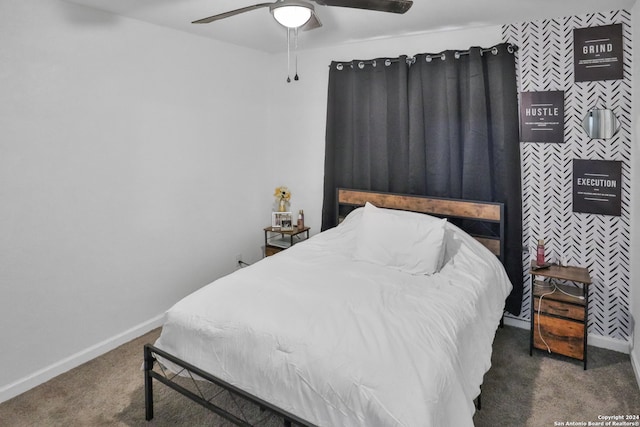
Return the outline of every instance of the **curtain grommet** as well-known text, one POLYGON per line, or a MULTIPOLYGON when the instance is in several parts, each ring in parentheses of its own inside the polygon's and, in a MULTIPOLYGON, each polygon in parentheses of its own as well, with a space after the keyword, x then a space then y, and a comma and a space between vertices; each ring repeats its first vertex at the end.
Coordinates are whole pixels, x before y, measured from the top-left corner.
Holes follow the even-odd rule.
POLYGON ((442 53, 440 57, 440 58, 442 61, 446 60, 446 54, 444 53, 442 53))
POLYGON ((343 68, 343 64, 340 63, 336 65, 336 69, 340 71, 343 70, 344 66, 343 68))
POLYGON ((358 68, 360 69, 364 69, 365 65, 364 62, 360 61, 358 64, 358 68))
POLYGON ((460 59, 461 55, 460 52, 456 51, 454 54, 455 59, 460 59))
POLYGON ((425 61, 428 62, 432 62, 432 58, 431 55, 426 55, 425 57, 425 61))
POLYGON ((391 61, 390 59, 386 59, 385 62, 385 66, 389 66, 391 65, 391 61))
POLYGON ((509 44, 507 47, 507 51, 511 54, 513 54, 515 50, 514 51, 513 45, 509 44))
POLYGON ((491 50, 491 52, 493 55, 497 55, 498 53, 498 49, 497 47, 493 47, 491 50))
POLYGON ((374 60, 372 61, 372 65, 374 68, 378 65, 377 64, 376 60, 374 60))

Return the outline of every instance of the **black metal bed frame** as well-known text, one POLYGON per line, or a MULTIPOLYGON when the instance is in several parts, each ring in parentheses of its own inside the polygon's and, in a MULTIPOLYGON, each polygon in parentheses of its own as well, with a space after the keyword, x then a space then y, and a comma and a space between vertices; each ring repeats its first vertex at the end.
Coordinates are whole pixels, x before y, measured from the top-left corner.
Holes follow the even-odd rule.
MULTIPOLYGON (((144 349, 144 381, 145 403, 145 417, 148 422, 154 417, 153 394, 153 379, 158 381, 231 422, 241 427, 250 427, 254 426, 245 418, 244 420, 212 402, 213 398, 206 398, 197 384, 194 375, 218 386, 229 393, 256 405, 262 410, 266 410, 282 418, 285 427, 291 427, 292 423, 304 427, 318 427, 314 424, 309 422, 239 388, 187 362, 150 344, 145 344, 144 349), (173 381, 173 379, 184 372, 193 380, 197 393, 192 391, 173 381), (156 356, 166 360, 181 368, 181 371, 169 376, 164 369, 156 356), (156 363, 160 368, 161 372, 154 370, 156 363)), ((487 205, 494 205, 499 211, 499 221, 461 215, 449 215, 456 218, 473 219, 499 223, 500 231, 500 236, 486 236, 498 241, 498 256, 503 262, 504 252, 504 207, 502 203, 480 202, 472 202, 456 199, 451 199, 384 193, 391 197, 397 196, 414 199, 434 200, 436 203, 445 201, 487 205)), ((382 194, 374 192, 344 189, 337 189, 337 209, 342 205, 355 207, 364 204, 354 199, 350 200, 341 200, 341 194, 359 197, 362 193, 369 194, 382 194)), ((481 411, 481 391, 474 403, 477 409, 481 411)), ((430 213, 429 208, 417 211, 430 213)), ((389 208, 396 208, 392 203, 389 208)), ((499 326, 503 325, 502 318, 499 326)))
POLYGON ((215 384, 231 394, 257 405, 262 411, 267 410, 282 418, 285 426, 290 427, 292 423, 305 427, 316 427, 315 425, 243 390, 208 373, 199 368, 180 359, 150 344, 145 344, 144 349, 144 379, 145 401, 145 418, 148 422, 154 417, 153 394, 153 383, 154 379, 171 388, 186 397, 239 426, 246 427, 254 426, 246 418, 242 419, 212 402, 212 398, 208 399, 197 385, 195 376, 215 384), (197 389, 197 393, 173 381, 174 378, 184 372, 192 379, 197 389), (165 371, 156 356, 166 360, 180 367, 181 371, 170 376, 165 371), (161 367, 161 373, 153 369, 156 363, 161 367))

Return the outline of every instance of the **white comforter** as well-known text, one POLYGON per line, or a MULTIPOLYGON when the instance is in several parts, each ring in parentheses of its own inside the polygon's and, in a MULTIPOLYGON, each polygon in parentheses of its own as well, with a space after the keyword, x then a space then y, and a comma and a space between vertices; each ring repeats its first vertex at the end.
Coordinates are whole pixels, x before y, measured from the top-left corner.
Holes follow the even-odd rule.
POLYGON ((433 276, 415 276, 366 262, 353 260, 354 242, 359 212, 354 212, 340 225, 276 255, 215 281, 180 301, 167 312, 158 347, 293 414, 321 426, 473 426, 474 400, 479 394, 483 376, 489 368, 493 338, 511 285, 498 259, 471 237, 452 225, 447 226, 445 266, 433 276))

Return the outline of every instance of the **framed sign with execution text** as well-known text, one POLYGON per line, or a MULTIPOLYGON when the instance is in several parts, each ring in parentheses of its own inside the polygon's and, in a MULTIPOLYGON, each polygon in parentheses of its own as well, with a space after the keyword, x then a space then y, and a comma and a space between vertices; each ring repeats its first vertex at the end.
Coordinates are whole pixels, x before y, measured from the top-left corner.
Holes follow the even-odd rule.
POLYGON ((621 216, 621 194, 622 161, 589 160, 573 159, 573 212, 577 212, 598 214, 616 216, 621 216))

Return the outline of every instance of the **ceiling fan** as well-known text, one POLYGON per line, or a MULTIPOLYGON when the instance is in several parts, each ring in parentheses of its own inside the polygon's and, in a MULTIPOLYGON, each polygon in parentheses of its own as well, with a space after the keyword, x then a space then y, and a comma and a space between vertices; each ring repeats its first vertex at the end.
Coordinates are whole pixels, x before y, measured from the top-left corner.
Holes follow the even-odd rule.
MULTIPOLYGON (((403 14, 411 8, 413 1, 409 0, 277 0, 270 3, 261 3, 233 10, 194 21, 193 24, 204 24, 209 23, 254 10, 268 7, 275 20, 287 29, 287 68, 289 73, 291 58, 291 31, 294 33, 294 44, 297 48, 297 40, 298 30, 308 31, 323 26, 316 14, 313 3, 324 6, 334 6, 403 14)), ((295 81, 299 80, 297 69, 297 53, 295 59, 295 81)), ((286 82, 292 82, 288 74, 286 82)))
POLYGON ((209 23, 254 10, 268 7, 275 19, 282 25, 288 28, 295 29, 301 29, 306 31, 321 27, 322 25, 316 13, 313 5, 310 1, 319 5, 344 7, 403 14, 411 8, 413 1, 407 0, 312 0, 308 1, 302 0, 278 0, 271 3, 262 3, 237 9, 191 22, 197 24, 202 24, 209 23))

